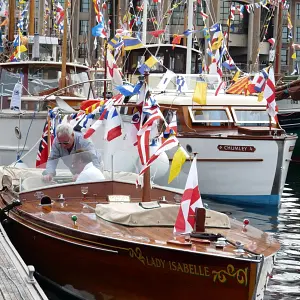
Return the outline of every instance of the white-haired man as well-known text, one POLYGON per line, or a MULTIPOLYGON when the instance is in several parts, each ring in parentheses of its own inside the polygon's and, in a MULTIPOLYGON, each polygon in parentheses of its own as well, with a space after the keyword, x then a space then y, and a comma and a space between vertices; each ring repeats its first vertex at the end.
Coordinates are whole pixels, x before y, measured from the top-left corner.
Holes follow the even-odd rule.
POLYGON ((69 154, 75 154, 78 149, 84 149, 90 152, 92 157, 92 161, 94 166, 100 169, 101 167, 101 159, 100 155, 96 150, 93 143, 89 140, 84 138, 81 132, 74 131, 72 126, 68 123, 64 123, 57 126, 56 131, 56 136, 52 144, 51 150, 44 173, 43 180, 46 181, 51 181, 56 173, 56 168, 58 163, 58 159, 61 158, 66 166, 68 167, 74 176, 78 175, 72 165, 72 159, 69 154))

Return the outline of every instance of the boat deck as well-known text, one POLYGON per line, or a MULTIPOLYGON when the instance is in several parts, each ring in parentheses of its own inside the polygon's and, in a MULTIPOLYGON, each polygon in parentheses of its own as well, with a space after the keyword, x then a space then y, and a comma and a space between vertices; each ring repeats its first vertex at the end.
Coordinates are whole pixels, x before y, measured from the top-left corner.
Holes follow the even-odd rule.
POLYGON ((48 299, 34 278, 29 278, 29 272, 27 267, 15 249, 12 245, 3 228, 0 223, 0 290, 0 299, 25 300, 48 299))
MULTIPOLYGON (((209 255, 217 255, 229 257, 237 257, 236 247, 228 243, 224 249, 217 249, 214 243, 203 242, 203 240, 193 239, 191 245, 168 243, 173 240, 173 227, 137 227, 125 226, 109 222, 96 216, 94 209, 98 203, 107 203, 106 199, 96 199, 84 201, 78 197, 72 197, 63 202, 53 200, 52 206, 43 206, 39 205, 39 201, 33 200, 26 200, 18 210, 22 212, 28 216, 28 214, 34 219, 33 223, 37 223, 42 226, 38 229, 49 227, 55 230, 56 226, 69 230, 78 232, 78 237, 87 234, 110 238, 117 240, 120 239, 138 243, 170 248, 184 248, 188 251, 199 252, 209 255), (72 215, 76 215, 78 219, 75 225, 72 219, 72 215)), ((231 229, 219 228, 206 228, 206 233, 220 234, 226 237, 228 241, 234 242, 240 242, 244 244, 245 248, 255 253, 267 256, 271 255, 279 249, 279 244, 272 236, 257 229, 249 225, 245 230, 242 223, 231 219, 231 229)), ((251 257, 252 255, 245 251, 244 257, 251 257)), ((99 244, 95 238, 95 245, 104 246, 99 244)))

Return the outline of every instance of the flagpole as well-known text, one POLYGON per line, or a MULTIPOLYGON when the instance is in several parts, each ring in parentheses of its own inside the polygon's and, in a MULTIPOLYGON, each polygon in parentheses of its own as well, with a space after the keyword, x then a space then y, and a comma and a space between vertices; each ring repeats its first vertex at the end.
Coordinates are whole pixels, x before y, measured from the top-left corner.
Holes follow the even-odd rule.
POLYGON ((67 21, 68 17, 68 0, 65 0, 64 7, 64 12, 63 35, 62 54, 62 63, 61 82, 61 88, 65 88, 66 86, 66 72, 67 54, 67 35, 68 25, 67 21))
POLYGON ((47 143, 48 153, 48 157, 49 157, 51 149, 51 132, 50 128, 51 124, 50 116, 49 114, 50 108, 48 105, 47 124, 47 143))
POLYGON ((16 6, 15 8, 16 3, 15 0, 10 0, 9 3, 9 26, 8 39, 11 43, 12 42, 14 41, 14 37, 15 19, 15 14, 16 6))
POLYGON ((34 27, 35 29, 35 24, 34 20, 35 14, 35 0, 30 0, 29 13, 29 36, 33 36, 35 32, 34 27))
POLYGON ((228 53, 229 51, 229 40, 230 34, 231 18, 231 12, 232 0, 230 1, 229 12, 228 27, 227 38, 226 45, 228 53))
MULTIPOLYGON (((150 167, 148 167, 145 172, 143 176, 143 181, 142 198, 142 202, 150 202, 151 200, 151 191, 150 182, 151 178, 150 173, 150 167)), ((146 84, 148 85, 149 81, 149 77, 148 79, 149 74, 150 73, 146 72, 144 73, 145 83, 146 84)), ((149 150, 149 140, 147 140, 146 143, 146 153, 148 152, 147 150, 149 150)), ((145 98, 147 95, 146 93, 145 98)))

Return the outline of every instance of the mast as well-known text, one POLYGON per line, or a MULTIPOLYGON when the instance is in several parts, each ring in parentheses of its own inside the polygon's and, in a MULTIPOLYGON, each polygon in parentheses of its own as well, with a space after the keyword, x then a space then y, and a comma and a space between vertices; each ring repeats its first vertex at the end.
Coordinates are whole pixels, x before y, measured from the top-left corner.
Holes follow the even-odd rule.
POLYGON ((15 0, 10 0, 9 3, 9 25, 8 40, 11 42, 15 41, 14 40, 15 21, 15 9, 16 11, 15 3, 16 5, 15 0))
POLYGON ((67 54, 67 39, 68 21, 68 0, 65 0, 64 7, 64 24, 63 33, 62 52, 62 63, 61 82, 61 88, 67 87, 66 86, 66 72, 67 54))
POLYGON ((33 36, 35 32, 35 0, 30 0, 29 11, 29 36, 33 36))
MULTIPOLYGON (((192 49, 192 34, 189 34, 187 38, 187 51, 186 70, 186 74, 191 74, 191 68, 192 52, 191 47, 192 49)), ((190 29, 190 31, 193 27, 193 0, 188 0, 188 29, 190 29)))
POLYGON ((281 53, 282 41, 281 37, 282 27, 282 6, 280 1, 278 4, 277 27, 275 27, 277 32, 276 37, 275 59, 274 72, 275 78, 275 82, 277 82, 281 76, 281 53))
MULTIPOLYGON (((150 167, 148 167, 143 176, 143 181, 142 198, 142 202, 147 202, 151 201, 151 189, 150 182, 151 178, 150 173, 150 167)), ((144 84, 148 85, 149 81, 149 77, 148 79, 149 73, 147 72, 144 73, 145 82, 144 84)), ((145 148, 146 146, 149 150, 149 139, 146 143, 145 148)), ((145 97, 147 96, 146 94, 145 97)))
POLYGON ((142 36, 142 42, 145 46, 146 44, 147 26, 147 18, 148 4, 148 0, 146 0, 142 3, 144 3, 143 14, 143 26, 142 31, 143 29, 142 36))

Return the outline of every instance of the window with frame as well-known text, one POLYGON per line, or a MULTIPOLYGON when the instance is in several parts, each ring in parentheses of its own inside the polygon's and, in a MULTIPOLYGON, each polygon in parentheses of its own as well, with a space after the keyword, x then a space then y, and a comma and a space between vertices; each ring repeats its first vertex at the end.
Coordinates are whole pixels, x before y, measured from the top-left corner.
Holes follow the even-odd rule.
POLYGON ((87 48, 85 43, 83 43, 79 45, 78 53, 78 57, 81 58, 87 58, 87 48))
POLYGON ((287 49, 281 49, 281 62, 283 66, 285 65, 286 67, 287 63, 287 49))
POLYGON ((283 26, 282 29, 282 43, 288 43, 288 28, 287 26, 283 26))
MULTIPOLYGON (((235 107, 231 109, 234 117, 234 122, 240 126, 266 126, 266 124, 269 124, 269 116, 267 112, 264 108, 248 108, 250 109, 240 108, 235 107)), ((274 120, 271 121, 274 122, 274 120)))
POLYGON ((80 0, 80 12, 89 12, 90 6, 90 0, 80 0))
MULTIPOLYGON (((236 10, 235 8, 234 20, 229 21, 231 25, 230 27, 230 31, 231 33, 235 33, 242 34, 247 33, 248 29, 248 14, 246 10, 247 9, 244 9, 243 16, 242 18, 237 8, 236 10)), ((230 9, 231 5, 235 7, 240 7, 241 4, 238 2, 223 1, 221 2, 220 13, 220 23, 225 27, 227 32, 227 22, 229 18, 230 14, 230 9)))
POLYGON ((228 125, 228 123, 232 123, 233 121, 228 108, 222 107, 213 107, 211 108, 207 107, 195 108, 189 107, 190 116, 192 120, 193 123, 200 123, 206 126, 221 126, 228 125))
POLYGON ((297 3, 296 6, 296 16, 297 20, 300 20, 300 3, 297 3))
POLYGON ((88 35, 89 33, 89 20, 80 20, 79 29, 79 35, 88 35))
MULTIPOLYGON (((171 20, 170 24, 173 25, 184 25, 184 4, 182 4, 177 7, 173 9, 172 13, 171 20)), ((175 4, 175 1, 172 1, 172 5, 175 4)))
POLYGON ((296 41, 299 42, 300 42, 300 27, 296 27, 296 41))
MULTIPOLYGON (((196 25, 199 26, 204 26, 204 23, 203 18, 200 14, 201 10, 201 6, 200 6, 197 1, 196 17, 196 25)), ((206 2, 203 2, 203 12, 206 13, 206 2)))

